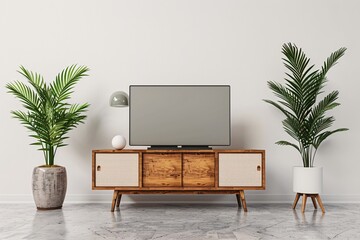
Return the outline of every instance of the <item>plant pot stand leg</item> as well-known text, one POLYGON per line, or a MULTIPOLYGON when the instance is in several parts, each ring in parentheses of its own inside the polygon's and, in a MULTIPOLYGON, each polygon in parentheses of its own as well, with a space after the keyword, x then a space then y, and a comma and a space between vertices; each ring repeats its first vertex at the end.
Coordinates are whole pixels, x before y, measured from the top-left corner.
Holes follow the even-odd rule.
POLYGON ((314 208, 317 209, 317 204, 314 196, 311 196, 311 198, 314 208))
POLYGON ((304 214, 306 205, 307 198, 307 194, 303 194, 302 197, 303 197, 302 202, 302 206, 301 210, 304 214))
POLYGON ((292 208, 295 209, 298 202, 301 194, 300 193, 296 193, 296 195, 292 208))
POLYGON ((323 213, 325 213, 325 209, 323 205, 322 201, 319 194, 318 193, 316 197, 315 197, 318 202, 319 205, 323 213))
POLYGON ((240 197, 241 203, 245 212, 247 212, 247 208, 246 201, 245 197, 244 190, 240 190, 240 195, 239 193, 240 197))
POLYGON ((301 210, 304 214, 305 210, 307 199, 309 196, 312 200, 312 202, 315 209, 317 209, 317 205, 316 201, 317 201, 323 213, 325 213, 325 209, 323 205, 322 201, 319 194, 313 194, 297 193, 293 204, 293 209, 295 209, 301 195, 302 197, 302 205, 301 210))

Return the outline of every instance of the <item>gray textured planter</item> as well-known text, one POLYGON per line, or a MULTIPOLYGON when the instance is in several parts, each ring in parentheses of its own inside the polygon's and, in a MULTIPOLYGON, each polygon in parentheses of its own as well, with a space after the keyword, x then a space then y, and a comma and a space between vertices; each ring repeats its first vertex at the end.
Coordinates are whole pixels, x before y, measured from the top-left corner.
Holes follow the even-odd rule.
POLYGON ((34 168, 32 178, 32 188, 34 200, 36 205, 38 209, 42 210, 61 209, 66 194, 67 184, 67 178, 66 171, 65 167, 59 166, 45 167, 47 166, 40 166, 34 168))

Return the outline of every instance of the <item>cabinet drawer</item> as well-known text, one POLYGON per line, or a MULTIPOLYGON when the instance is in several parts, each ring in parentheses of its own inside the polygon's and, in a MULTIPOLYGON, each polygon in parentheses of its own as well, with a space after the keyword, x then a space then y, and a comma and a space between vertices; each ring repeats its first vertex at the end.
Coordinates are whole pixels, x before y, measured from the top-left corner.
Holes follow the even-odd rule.
POLYGON ((262 186, 262 155, 257 153, 219 153, 219 187, 257 187, 262 186))
POLYGON ((96 178, 95 183, 96 186, 106 186, 129 187, 135 187, 139 186, 139 157, 138 153, 119 153, 113 154, 101 153, 97 153, 95 157, 95 170, 94 168, 96 178))
POLYGON ((163 153, 159 154, 155 154, 151 153, 147 154, 145 153, 143 156, 143 187, 181 187, 181 154, 167 154, 163 153))

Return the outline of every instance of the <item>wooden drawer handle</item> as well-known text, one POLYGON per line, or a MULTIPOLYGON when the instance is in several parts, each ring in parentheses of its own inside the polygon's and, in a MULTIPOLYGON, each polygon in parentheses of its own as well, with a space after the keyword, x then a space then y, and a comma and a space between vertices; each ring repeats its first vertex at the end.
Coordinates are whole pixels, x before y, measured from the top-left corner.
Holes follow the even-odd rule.
POLYGON ((99 164, 97 167, 97 171, 101 171, 101 166, 99 164))
POLYGON ((261 166, 259 164, 257 167, 257 171, 261 171, 261 166))

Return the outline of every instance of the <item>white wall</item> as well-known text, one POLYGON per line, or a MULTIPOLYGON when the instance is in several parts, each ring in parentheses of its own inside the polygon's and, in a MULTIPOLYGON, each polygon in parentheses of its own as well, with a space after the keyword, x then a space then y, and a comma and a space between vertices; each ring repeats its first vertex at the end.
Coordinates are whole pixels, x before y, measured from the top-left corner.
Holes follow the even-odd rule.
MULTIPOLYGON (((10 116, 10 110, 20 108, 20 104, 11 95, 6 93, 5 83, 21 78, 17 71, 19 64, 43 74, 49 82, 57 73, 70 64, 76 63, 89 66, 91 70, 90 75, 79 83, 73 96, 73 102, 89 102, 91 106, 86 124, 80 126, 70 134, 69 146, 60 150, 55 162, 68 168, 68 190, 67 201, 89 201, 110 200, 110 191, 91 191, 91 149, 111 148, 111 138, 116 134, 128 135, 128 109, 117 109, 108 107, 108 98, 114 90, 127 90, 130 84, 230 84, 232 88, 232 148, 250 148, 267 149, 267 191, 248 192, 248 201, 292 201, 292 166, 302 164, 298 155, 293 149, 274 145, 275 141, 286 137, 281 125, 282 115, 261 100, 267 98, 275 99, 265 83, 269 80, 282 81, 285 69, 281 61, 281 45, 286 42, 293 42, 302 47, 318 67, 332 51, 344 46, 349 50, 329 75, 328 89, 339 89, 341 106, 333 112, 337 120, 334 127, 350 127, 349 132, 339 134, 328 140, 320 150, 315 164, 324 167, 324 189, 323 198, 328 201, 360 201, 360 187, 358 146, 360 89, 359 73, 360 35, 358 24, 360 20, 360 2, 356 0, 340 1, 333 0, 309 1, 276 0, 240 1, 189 0, 129 1, 64 0, 60 1, 36 0, 31 1, 1 0, 0 5, 0 89, 1 115, 0 134, 1 162, 0 201, 31 201, 31 174, 33 167, 43 163, 42 154, 29 144, 30 140, 24 127, 10 116)), ((235 201, 233 196, 136 196, 125 199, 132 201, 164 200, 205 201, 235 201)))

